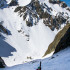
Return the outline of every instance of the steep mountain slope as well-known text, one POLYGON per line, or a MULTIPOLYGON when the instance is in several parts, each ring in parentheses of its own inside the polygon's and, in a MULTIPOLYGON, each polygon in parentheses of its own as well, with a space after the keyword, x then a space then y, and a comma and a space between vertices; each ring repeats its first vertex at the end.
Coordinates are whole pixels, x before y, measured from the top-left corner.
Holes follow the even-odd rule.
POLYGON ((31 2, 31 3, 23 7, 19 6, 15 9, 15 12, 18 12, 21 18, 22 16, 24 21, 25 19, 27 26, 31 26, 36 25, 39 21, 39 20, 43 19, 43 23, 47 26, 49 26, 53 31, 55 28, 58 29, 61 27, 61 24, 66 23, 67 23, 69 19, 70 13, 67 9, 66 11, 67 7, 63 8, 61 6, 62 1, 60 4, 55 3, 57 4, 55 4, 49 3, 48 0, 43 1, 33 0, 31 2))
POLYGON ((50 1, 43 0, 45 1, 41 0, 42 1, 34 0, 30 1, 30 0, 24 3, 26 4, 22 5, 24 6, 20 5, 22 0, 17 0, 19 1, 15 0, 17 3, 18 1, 18 5, 14 6, 13 4, 12 6, 11 0, 10 1, 6 0, 8 1, 7 7, 4 7, 0 9, 0 22, 2 22, 3 20, 3 22, 2 26, 7 29, 8 35, 4 34, 3 30, 1 29, 2 31, 0 32, 2 36, 1 38, 0 36, 1 40, 0 48, 3 47, 5 47, 4 49, 0 49, 0 55, 4 60, 7 66, 12 66, 14 65, 23 63, 29 61, 36 59, 42 58, 42 57, 46 51, 50 43, 54 40, 55 36, 58 32, 59 29, 60 31, 60 28, 63 28, 62 25, 66 25, 67 22, 68 24, 70 17, 69 19, 70 15, 70 14, 69 10, 65 10, 68 8, 63 8, 58 4, 53 4, 48 2, 50 1), (7 48, 5 51, 7 52, 3 53, 7 55, 3 55, 2 51, 4 51, 5 48, 7 48), (23 5, 27 4, 26 5, 26 6, 23 5), (3 36, 4 38, 4 39, 2 38, 3 36))
POLYGON ((59 51, 64 49, 68 47, 69 45, 70 47, 70 25, 69 27, 65 34, 61 39, 57 46, 56 45, 55 53, 59 52, 59 51))
MULTIPOLYGON (((55 33, 50 30, 50 28, 46 27, 42 22, 42 20, 39 22, 37 26, 34 26, 30 28, 26 26, 25 20, 24 22, 23 19, 18 16, 17 15, 17 14, 12 11, 15 9, 12 10, 13 7, 9 8, 8 8, 1 10, 0 9, 0 13, 1 17, 0 18, 3 22, 4 20, 3 26, 7 28, 11 33, 11 35, 4 35, 5 39, 6 42, 16 49, 16 52, 12 52, 13 56, 4 57, 3 55, 4 58, 3 58, 5 62, 8 66, 14 65, 22 63, 26 61, 27 61, 31 60, 26 58, 28 57, 31 57, 32 59, 41 58, 46 50, 48 45, 52 42, 55 36, 55 33), (48 40, 49 38, 49 42, 48 40)), ((7 47, 7 52, 8 50, 9 46, 8 48, 6 44, 5 46, 7 47)), ((2 48, 1 50, 3 51, 2 48)))
POLYGON ((67 24, 61 31, 56 34, 58 35, 56 35, 54 40, 48 47, 47 51, 46 51, 44 56, 54 51, 56 52, 54 53, 58 52, 63 49, 68 47, 69 45, 70 47, 70 24, 67 24))

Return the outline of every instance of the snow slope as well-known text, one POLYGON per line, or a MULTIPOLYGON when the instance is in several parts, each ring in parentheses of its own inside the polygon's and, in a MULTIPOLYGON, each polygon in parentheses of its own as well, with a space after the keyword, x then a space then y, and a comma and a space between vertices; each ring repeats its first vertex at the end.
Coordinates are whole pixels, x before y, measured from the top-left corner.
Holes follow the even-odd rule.
POLYGON ((1 70, 36 70, 39 65, 40 61, 42 62, 42 66, 41 64, 42 70, 70 70, 70 47, 66 48, 66 49, 61 51, 56 54, 55 53, 52 57, 40 60, 37 60, 27 63, 15 66, 3 69, 0 69, 1 70), (53 57, 55 58, 52 58, 53 57))
MULTIPOLYGON (((52 30, 48 27, 47 27, 43 24, 43 20, 41 20, 37 23, 38 24, 31 27, 29 27, 27 26, 25 21, 23 21, 23 18, 19 16, 19 14, 14 12, 14 10, 16 7, 17 6, 13 6, 9 8, 0 9, 0 22, 3 21, 4 21, 3 26, 9 30, 11 34, 12 35, 9 35, 1 34, 6 38, 2 39, 1 40, 0 48, 3 47, 3 46, 5 47, 4 50, 3 49, 4 48, 0 49, 0 55, 3 59, 5 62, 7 66, 11 66, 24 63, 28 61, 35 60, 33 59, 38 59, 42 58, 42 57, 47 49, 50 43, 53 41, 57 31, 58 30, 54 31, 50 31, 52 30), (5 51, 3 50, 7 51, 8 52, 4 52, 4 55, 2 51, 5 51), (5 48, 6 48, 8 49, 5 50, 5 48), (10 49, 10 51, 7 50, 10 49)), ((60 11, 64 11, 65 12, 67 11, 70 15, 70 11, 69 13, 67 10, 61 8, 57 5, 54 6, 47 1, 42 1, 45 2, 46 2, 48 6, 49 6, 55 9, 53 10, 52 15, 56 15, 57 12, 59 12, 58 9, 60 9, 60 11)), ((26 0, 24 4, 23 2, 25 1, 21 2, 23 1, 22 0, 18 0, 22 7, 22 2, 23 4, 26 5, 31 2, 29 1, 31 0, 27 0, 27 3, 26 0)))
MULTIPOLYGON (((3 26, 7 28, 11 33, 11 35, 3 35, 6 37, 5 40, 8 44, 10 44, 14 49, 15 47, 16 52, 11 52, 13 56, 4 57, 3 55, 3 58, 4 60, 7 65, 10 66, 23 63, 26 61, 30 61, 31 60, 26 58, 29 57, 33 58, 32 59, 32 60, 40 58, 43 56, 50 43, 53 41, 56 34, 52 31, 51 31, 49 27, 46 27, 43 23, 41 19, 39 23, 38 24, 38 25, 31 27, 27 27, 25 21, 22 21, 24 20, 17 15, 19 14, 12 12, 14 11, 14 7, 10 7, 12 8, 6 8, 2 10, 0 10, 0 16, 1 14, 0 21, 4 21, 3 26), (20 30, 21 30, 21 32, 17 32, 20 30), (28 35, 29 35, 29 37, 25 36, 28 35), (29 40, 29 41, 26 40, 30 39, 29 40)), ((2 55, 1 53, 0 57, 2 55)), ((3 46, 2 44, 1 46, 3 46)))
POLYGON ((24 6, 28 5, 31 1, 32 0, 18 0, 19 7, 20 6, 24 6))

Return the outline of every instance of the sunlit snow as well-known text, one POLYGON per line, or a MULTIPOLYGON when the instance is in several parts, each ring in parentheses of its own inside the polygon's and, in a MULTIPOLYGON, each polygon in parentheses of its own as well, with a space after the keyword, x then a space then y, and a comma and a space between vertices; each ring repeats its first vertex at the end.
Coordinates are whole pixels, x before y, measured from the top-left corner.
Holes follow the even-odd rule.
POLYGON ((18 2, 19 6, 23 6, 27 5, 32 1, 30 0, 18 0, 18 2))

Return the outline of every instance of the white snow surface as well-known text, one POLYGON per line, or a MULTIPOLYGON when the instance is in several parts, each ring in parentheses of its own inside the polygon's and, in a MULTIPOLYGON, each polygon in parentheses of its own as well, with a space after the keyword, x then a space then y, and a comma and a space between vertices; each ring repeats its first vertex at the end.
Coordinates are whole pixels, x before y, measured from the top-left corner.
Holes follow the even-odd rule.
MULTIPOLYGON (((26 58, 29 57, 33 58, 32 59, 32 60, 42 58, 42 57, 47 49, 50 43, 53 41, 56 34, 52 31, 51 30, 50 28, 45 26, 42 21, 41 19, 38 24, 32 27, 27 27, 25 21, 23 21, 23 18, 19 17, 17 13, 14 13, 14 8, 16 7, 9 7, 11 8, 6 8, 2 10, 0 10, 0 16, 1 14, 0 21, 4 21, 3 25, 4 25, 9 31, 10 29, 11 35, 6 35, 4 34, 5 39, 4 41, 8 43, 10 46, 11 47, 12 47, 17 51, 12 52, 14 51, 11 52, 9 51, 12 55, 11 55, 7 57, 4 56, 4 55, 8 54, 8 49, 7 51, 6 49, 7 53, 6 51, 3 56, 3 58, 7 66, 11 66, 23 63, 26 61, 30 61, 31 60, 26 58), (18 30, 21 30, 21 32, 18 32, 18 30), (29 35, 29 37, 25 36, 28 35, 29 35), (26 40, 30 39, 29 40, 29 41, 26 40)), ((4 44, 4 47, 5 47, 8 45, 4 44)), ((3 45, 2 43, 0 47, 2 47, 3 45)), ((2 54, 0 51, 0 57, 2 54)), ((10 47, 6 47, 8 48, 10 47)), ((0 50, 2 51, 4 50, 0 50)))
POLYGON ((67 48, 59 52, 58 53, 53 55, 54 58, 52 58, 52 56, 49 58, 43 59, 35 60, 31 62, 19 65, 15 66, 2 69, 0 69, 1 70, 35 70, 39 67, 40 63, 41 60, 41 69, 44 70, 70 70, 70 47, 67 48))
POLYGON ((24 6, 28 5, 31 1, 32 0, 18 0, 19 7, 20 6, 24 6))
MULTIPOLYGON (((2 39, 0 38, 1 39, 0 42, 0 48, 3 48, 1 49, 0 50, 0 56, 2 56, 2 57, 5 62, 7 66, 11 66, 24 63, 28 61, 32 61, 33 60, 42 58, 42 57, 46 51, 49 45, 54 39, 54 38, 58 31, 57 30, 53 31, 50 31, 52 30, 48 27, 47 27, 44 25, 42 20, 41 20, 37 23, 38 24, 31 27, 29 27, 27 26, 25 21, 23 21, 23 18, 18 15, 19 14, 14 12, 15 7, 11 7, 9 8, 0 9, 0 21, 4 21, 3 26, 8 29, 11 33, 11 35, 2 34, 5 38, 6 39, 2 39), (27 59, 27 57, 31 57, 33 59, 27 59), (7 48, 6 50, 5 52, 5 48, 7 48), (18 32, 19 31, 21 32, 18 32), (28 36, 30 37, 27 37, 28 36), (27 41, 28 40, 30 41, 27 41)), ((69 12, 65 9, 62 8, 58 5, 57 4, 55 5, 50 4, 48 1, 44 0, 44 1, 42 0, 41 1, 46 3, 48 6, 53 8, 54 10, 52 11, 52 15, 56 15, 56 13, 60 12, 58 11, 62 12, 63 12, 63 11, 68 13, 69 17, 70 16, 70 12, 69 12)), ((30 4, 30 0, 25 0, 27 1, 22 0, 18 0, 20 5, 22 6, 23 4, 23 6, 28 4, 29 2, 30 4)), ((31 70, 33 70, 32 68, 31 70)), ((28 64, 27 65, 28 67, 28 64)))

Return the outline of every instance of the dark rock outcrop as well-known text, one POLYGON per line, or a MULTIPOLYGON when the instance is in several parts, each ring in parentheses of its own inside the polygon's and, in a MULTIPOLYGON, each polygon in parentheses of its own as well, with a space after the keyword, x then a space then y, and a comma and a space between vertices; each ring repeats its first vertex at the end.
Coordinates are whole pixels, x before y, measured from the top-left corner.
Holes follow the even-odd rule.
POLYGON ((65 34, 61 39, 57 46, 56 45, 55 53, 59 52, 59 51, 64 49, 68 47, 69 45, 70 47, 70 27, 69 27, 65 34))
POLYGON ((67 4, 63 2, 62 1, 61 6, 62 8, 66 8, 67 6, 67 4))
POLYGON ((1 25, 0 26, 0 32, 4 32, 4 33, 8 34, 7 30, 1 25))
POLYGON ((2 25, 4 22, 2 20, 0 23, 0 32, 4 33, 8 35, 11 35, 11 32, 2 25))
MULTIPOLYGON (((59 12, 55 15, 57 16, 51 15, 51 14, 53 10, 51 7, 50 7, 45 3, 40 3, 40 1, 38 0, 32 0, 31 3, 30 3, 27 5, 23 7, 19 6, 14 10, 14 12, 18 12, 21 18, 22 17, 24 21, 25 19, 27 26, 30 26, 28 27, 35 25, 40 21, 38 20, 43 19, 43 23, 47 26, 52 30, 54 31, 55 28, 58 29, 61 27, 61 24, 66 23, 67 19, 67 18, 63 16, 65 15, 64 12, 59 12), (44 10, 45 10, 45 11, 44 12, 44 10)), ((65 3, 63 3, 59 0, 60 1, 56 1, 62 3, 62 5, 64 6, 66 5, 63 5, 65 3)))
POLYGON ((5 68, 6 65, 2 58, 0 56, 0 68, 5 68))
POLYGON ((58 4, 62 2, 59 0, 49 0, 49 2, 53 4, 58 4))
POLYGON ((17 0, 11 0, 11 3, 10 1, 9 6, 14 6, 18 5, 18 4, 17 0))
POLYGON ((55 53, 60 51, 61 50, 62 50, 68 47, 69 45, 70 47, 70 24, 67 24, 55 37, 54 41, 50 44, 47 50, 44 55, 44 56, 51 53, 51 52, 55 51, 55 53))
POLYGON ((67 8, 68 11, 70 11, 70 8, 67 8))

